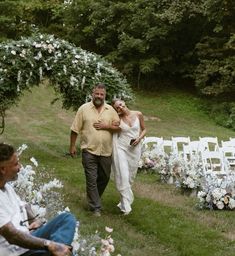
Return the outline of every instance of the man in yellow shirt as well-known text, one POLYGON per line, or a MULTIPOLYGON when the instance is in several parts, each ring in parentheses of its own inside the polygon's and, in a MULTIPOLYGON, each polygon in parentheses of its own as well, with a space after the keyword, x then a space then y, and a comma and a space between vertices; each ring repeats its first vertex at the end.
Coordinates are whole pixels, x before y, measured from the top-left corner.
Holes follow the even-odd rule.
POLYGON ((79 108, 71 127, 70 144, 70 153, 72 156, 76 154, 76 140, 79 133, 80 137, 80 144, 82 151, 82 162, 86 178, 86 187, 88 203, 91 211, 97 216, 101 216, 101 197, 108 183, 110 177, 111 167, 112 141, 112 133, 119 130, 118 126, 119 118, 115 110, 109 105, 105 103, 106 89, 103 84, 99 84, 94 87, 92 94, 92 101, 84 104, 79 108))

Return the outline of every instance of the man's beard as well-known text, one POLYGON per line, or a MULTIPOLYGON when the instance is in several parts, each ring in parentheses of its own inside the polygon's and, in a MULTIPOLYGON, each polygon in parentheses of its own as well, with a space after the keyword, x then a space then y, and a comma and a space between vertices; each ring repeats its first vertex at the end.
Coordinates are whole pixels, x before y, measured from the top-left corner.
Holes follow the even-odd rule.
POLYGON ((93 100, 93 104, 97 107, 100 107, 102 104, 103 106, 104 100, 97 98, 93 100))

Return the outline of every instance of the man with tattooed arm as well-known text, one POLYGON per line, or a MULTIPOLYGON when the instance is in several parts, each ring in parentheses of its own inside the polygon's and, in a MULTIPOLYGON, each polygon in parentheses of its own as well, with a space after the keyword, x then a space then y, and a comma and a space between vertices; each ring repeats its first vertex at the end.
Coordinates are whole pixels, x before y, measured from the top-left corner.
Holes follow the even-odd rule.
POLYGON ((29 206, 18 197, 13 188, 8 182, 16 180, 21 166, 16 152, 13 147, 7 144, 0 143, 0 256, 72 256, 72 249, 71 244, 75 233, 76 221, 75 217, 69 213, 63 213, 58 215, 51 220, 44 224, 37 220, 29 206))

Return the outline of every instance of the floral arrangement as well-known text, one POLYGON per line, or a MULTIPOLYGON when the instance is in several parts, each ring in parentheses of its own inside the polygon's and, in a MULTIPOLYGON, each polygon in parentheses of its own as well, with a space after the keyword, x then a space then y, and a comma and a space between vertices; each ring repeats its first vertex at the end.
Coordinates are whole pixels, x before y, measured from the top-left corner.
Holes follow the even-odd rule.
POLYGON ((203 170, 201 161, 196 156, 189 161, 184 160, 180 155, 170 153, 169 155, 165 153, 152 148, 145 147, 142 152, 141 158, 139 164, 140 171, 145 170, 154 172, 160 174, 161 181, 171 184, 175 183, 177 187, 179 187, 182 189, 199 189, 201 182, 201 178, 203 175, 203 170))
POLYGON ((139 161, 139 170, 141 171, 145 170, 146 171, 158 172, 156 171, 161 168, 161 166, 165 165, 164 159, 162 155, 161 155, 155 150, 150 150, 147 148, 142 152, 141 157, 139 161))
POLYGON ((190 192, 190 195, 197 195, 199 208, 220 209, 218 210, 227 209, 231 210, 235 208, 235 173, 231 171, 225 176, 219 176, 212 171, 204 173, 202 162, 199 154, 195 154, 189 159, 184 159, 181 155, 170 153, 169 155, 159 151, 156 148, 143 146, 142 153, 139 163, 139 167, 140 171, 154 172, 155 173, 160 174, 161 180, 170 184, 174 184, 184 192, 190 192))
POLYGON ((160 174, 160 177, 163 182, 173 183, 175 179, 179 174, 181 171, 181 158, 179 158, 175 155, 173 154, 169 154, 169 155, 161 151, 160 151, 156 148, 149 147, 145 147, 142 151, 141 158, 139 162, 139 167, 140 171, 144 170, 148 172, 154 172, 160 174))
MULTIPOLYGON (((76 232, 76 235, 74 239, 73 246, 76 252, 74 256, 110 256, 115 250, 114 244, 114 240, 112 239, 111 234, 113 232, 113 228, 105 227, 105 229, 106 233, 105 238, 101 238, 101 237, 97 230, 96 233, 93 235, 85 238, 80 236, 79 232, 76 232), (95 248, 99 248, 98 250, 95 248)), ((117 256, 121 256, 119 253, 117 256)))
MULTIPOLYGON (((58 213, 62 209, 64 209, 63 198, 59 190, 59 189, 63 187, 62 183, 56 179, 51 180, 46 183, 43 183, 43 180, 47 179, 48 180, 51 178, 48 173, 43 169, 36 174, 35 168, 39 166, 35 158, 32 157, 30 160, 34 166, 30 165, 23 166, 22 164, 21 170, 18 175, 18 179, 11 184, 14 186, 16 192, 20 195, 21 199, 31 204, 32 210, 36 213, 42 218, 46 219, 51 217, 58 213), (55 197, 58 200, 54 200, 55 197)), ((19 156, 26 148, 27 150, 27 145, 23 144, 17 151, 19 156)))
POLYGON ((222 210, 223 209, 229 209, 231 210, 235 208, 235 186, 234 188, 235 180, 235 174, 230 174, 227 176, 220 178, 215 174, 211 173, 204 177, 204 182, 202 191, 199 191, 197 196, 199 201, 198 204, 199 208, 205 208, 222 210))
MULTIPOLYGON (((51 217, 63 211, 70 211, 69 207, 64 207, 63 196, 61 195, 60 188, 64 187, 60 181, 56 179, 50 180, 49 179, 51 178, 44 169, 37 172, 33 169, 38 168, 38 161, 33 157, 29 160, 33 163, 34 167, 30 165, 22 166, 20 171, 18 175, 18 179, 12 183, 12 185, 19 196, 24 200, 31 204, 32 210, 34 211, 35 215, 39 215, 42 219, 46 220, 51 217), (48 182, 44 183, 46 174, 48 182), (55 197, 58 200, 54 200, 55 197)), ((105 226, 106 235, 103 239, 97 230, 96 234, 85 237, 82 237, 79 231, 79 222, 77 222, 77 225, 73 243, 72 242, 74 256, 110 256, 115 251, 114 242, 111 236, 113 229, 105 226)), ((18 155, 21 155, 24 150, 28 148, 24 143, 17 151, 18 155)))
POLYGON ((98 55, 84 50, 71 44, 67 41, 56 38, 52 35, 38 34, 33 35, 33 36, 16 41, 1 42, 0 47, 0 113, 3 118, 5 111, 15 104, 24 91, 35 85, 38 85, 45 78, 49 79, 56 92, 61 95, 63 107, 67 109, 71 108, 77 110, 78 106, 89 100, 92 87, 97 83, 104 83, 107 87, 107 100, 111 102, 111 98, 118 97, 128 101, 133 98, 132 90, 124 76, 108 62, 105 59, 98 55))
POLYGON ((177 172, 176 182, 176 186, 180 187, 181 189, 192 190, 196 190, 200 188, 201 186, 202 180, 201 182, 203 175, 204 177, 203 167, 201 162, 198 156, 194 156, 188 161, 181 159, 181 161, 179 161, 180 165, 180 172, 177 172))

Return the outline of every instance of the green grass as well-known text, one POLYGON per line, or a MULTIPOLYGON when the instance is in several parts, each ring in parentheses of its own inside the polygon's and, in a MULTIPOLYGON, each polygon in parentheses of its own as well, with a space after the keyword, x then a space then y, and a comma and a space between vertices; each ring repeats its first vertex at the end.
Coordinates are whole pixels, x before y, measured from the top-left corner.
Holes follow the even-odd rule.
POLYGON ((166 138, 171 138, 171 136, 189 136, 193 139, 198 139, 199 136, 212 136, 216 135, 220 139, 227 140, 229 135, 234 136, 235 132, 225 128, 215 125, 214 120, 210 119, 205 113, 200 110, 203 103, 201 99, 197 98, 192 94, 188 92, 178 91, 174 89, 169 89, 164 92, 149 92, 141 91, 136 94, 136 103, 130 106, 135 109, 139 109, 150 119, 146 122, 148 130, 148 135, 159 136, 163 136, 166 138), (151 120, 151 117, 156 117, 161 120, 151 120))
MULTIPOLYGON (((45 167, 47 171, 64 182, 63 191, 65 195, 66 203, 75 214, 80 221, 82 235, 94 234, 96 230, 103 232, 105 226, 109 226, 114 228, 113 236, 116 249, 114 256, 119 253, 123 256, 214 256, 221 255, 230 256, 234 255, 235 245, 235 220, 233 211, 203 211, 196 208, 196 199, 183 195, 174 186, 160 183, 158 176, 151 174, 138 174, 134 186, 135 200, 133 206, 133 213, 128 216, 121 216, 116 206, 119 197, 112 180, 103 195, 103 204, 104 210, 101 218, 94 218, 87 210, 85 190, 85 180, 80 156, 73 159, 64 155, 69 149, 70 126, 74 117, 75 112, 62 110, 60 101, 51 106, 50 103, 55 96, 51 88, 40 86, 32 89, 32 93, 26 92, 18 106, 11 109, 7 112, 5 133, 1 136, 0 140, 11 143, 17 147, 24 143, 30 147, 22 155, 22 163, 28 163, 30 157, 34 156, 38 161, 40 166, 45 167)), ((199 136, 218 136, 219 140, 235 136, 235 132, 218 126, 200 110, 201 101, 190 93, 172 90, 165 92, 137 92, 136 97, 136 102, 129 107, 142 111, 146 119, 147 135, 160 136, 167 138, 186 135, 196 140, 199 136), (152 120, 155 116, 159 120, 152 120)))

